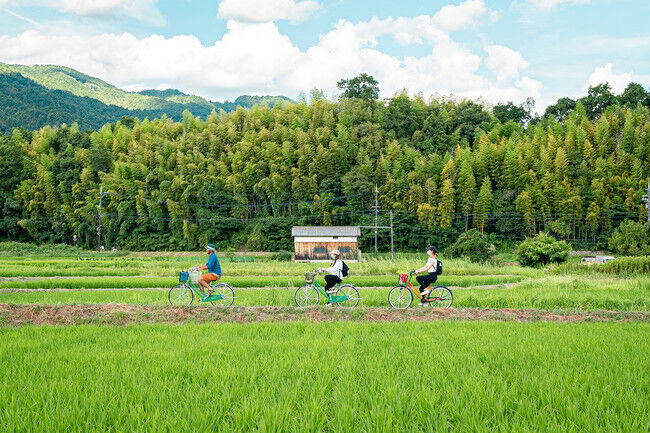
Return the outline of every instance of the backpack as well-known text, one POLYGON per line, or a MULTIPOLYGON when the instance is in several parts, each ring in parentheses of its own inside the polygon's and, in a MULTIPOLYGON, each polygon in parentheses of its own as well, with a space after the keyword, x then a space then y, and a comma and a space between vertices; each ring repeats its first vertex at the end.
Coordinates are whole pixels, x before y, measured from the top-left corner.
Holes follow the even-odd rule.
POLYGON ((441 261, 439 259, 437 262, 436 273, 436 275, 441 275, 443 272, 443 266, 441 261))
POLYGON ((343 277, 347 277, 349 272, 349 268, 345 262, 343 260, 342 262, 342 275, 343 277))

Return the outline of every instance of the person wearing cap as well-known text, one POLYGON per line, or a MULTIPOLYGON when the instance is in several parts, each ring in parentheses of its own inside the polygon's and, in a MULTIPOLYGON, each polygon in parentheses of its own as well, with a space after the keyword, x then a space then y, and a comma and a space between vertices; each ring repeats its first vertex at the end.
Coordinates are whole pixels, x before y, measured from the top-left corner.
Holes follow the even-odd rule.
POLYGON ((208 272, 199 277, 198 282, 199 286, 205 291, 207 291, 208 295, 212 294, 214 291, 209 285, 209 283, 219 280, 221 276, 221 269, 219 261, 216 255, 215 245, 209 244, 205 246, 206 253, 208 254, 208 260, 206 264, 194 268, 197 270, 203 270, 207 268, 208 272))
POLYGON ((427 248, 427 253, 429 257, 425 266, 419 269, 411 271, 411 273, 416 274, 423 272, 427 272, 426 275, 417 276, 416 279, 420 285, 419 289, 421 294, 423 295, 421 301, 424 305, 426 296, 430 291, 429 286, 437 280, 437 251, 436 247, 432 245, 427 248))
POLYGON ((340 251, 336 249, 330 252, 330 257, 332 260, 330 267, 324 269, 320 268, 318 272, 326 272, 330 275, 325 275, 326 284, 324 288, 326 292, 330 293, 334 291, 332 288, 343 280, 343 263, 340 259, 340 251))

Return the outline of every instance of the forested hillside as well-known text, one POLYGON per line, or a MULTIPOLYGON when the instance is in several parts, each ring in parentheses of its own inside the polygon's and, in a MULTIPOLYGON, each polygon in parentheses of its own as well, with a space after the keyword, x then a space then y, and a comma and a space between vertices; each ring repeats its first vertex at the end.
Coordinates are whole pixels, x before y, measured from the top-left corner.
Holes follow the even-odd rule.
POLYGON ((0 132, 9 133, 13 127, 19 126, 29 130, 39 129, 45 125, 56 125, 77 123, 82 130, 96 129, 107 123, 115 121, 126 115, 145 116, 146 112, 129 110, 115 106, 110 106, 89 97, 79 97, 64 91, 49 89, 16 73, 10 74, 0 74, 0 132))
POLYGON ((146 117, 155 118, 165 115, 175 120, 181 120, 183 111, 188 110, 195 115, 205 118, 214 110, 234 111, 239 105, 246 108, 267 103, 270 107, 279 102, 292 102, 289 98, 278 96, 240 96, 233 102, 211 102, 199 96, 188 95, 175 89, 160 90, 147 90, 139 92, 127 92, 96 78, 65 67, 49 65, 24 66, 0 63, 0 132, 6 133, 16 126, 32 130, 47 126, 78 123, 81 129, 99 129, 106 123, 115 122, 125 115, 142 119, 146 117))
MULTIPOLYGON (((387 223, 389 209, 395 212, 397 248, 420 250, 431 241, 443 245, 468 228, 476 227, 498 240, 519 239, 542 230, 578 244, 603 245, 611 231, 625 218, 644 220, 646 214, 640 197, 650 177, 650 112, 646 91, 632 83, 622 95, 612 95, 607 85, 592 88, 585 98, 556 106, 542 118, 532 118, 525 105, 503 104, 488 110, 477 102, 413 98, 403 93, 381 102, 372 95, 347 93, 337 102, 325 100, 320 92, 313 92, 311 102, 214 114, 203 120, 186 113, 181 121, 126 119, 89 133, 73 128, 45 128, 32 133, 20 129, 0 139, 0 201, 3 205, 0 238, 67 243, 75 232, 86 247, 95 246, 100 184, 103 186, 103 233, 106 245, 138 249, 187 249, 213 241, 217 246, 266 250, 290 249, 292 225, 372 223, 373 185, 378 184, 381 224, 387 223)), ((365 232, 363 242, 367 247, 371 232, 365 232)), ((387 232, 380 242, 387 247, 387 232)))

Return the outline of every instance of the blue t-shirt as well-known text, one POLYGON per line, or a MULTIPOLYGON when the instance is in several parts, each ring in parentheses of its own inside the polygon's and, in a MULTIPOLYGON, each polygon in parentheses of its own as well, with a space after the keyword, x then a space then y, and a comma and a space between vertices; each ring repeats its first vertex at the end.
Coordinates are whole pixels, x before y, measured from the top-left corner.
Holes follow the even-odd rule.
POLYGON ((221 275, 221 269, 220 264, 217 258, 215 253, 212 253, 209 257, 207 264, 208 272, 211 273, 218 275, 221 275))

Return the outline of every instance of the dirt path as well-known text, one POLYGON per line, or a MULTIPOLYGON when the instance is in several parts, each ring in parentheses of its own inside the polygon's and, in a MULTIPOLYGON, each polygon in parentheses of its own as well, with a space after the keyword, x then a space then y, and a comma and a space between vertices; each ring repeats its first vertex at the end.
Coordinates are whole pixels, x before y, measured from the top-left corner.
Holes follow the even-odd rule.
POLYGON ((347 321, 395 322, 414 321, 457 320, 481 320, 527 322, 537 321, 550 322, 561 322, 612 321, 616 322, 637 321, 650 322, 650 314, 641 312, 587 311, 556 312, 535 310, 499 309, 418 309, 396 310, 388 308, 361 308, 353 310, 345 310, 333 307, 320 307, 305 309, 290 307, 237 307, 229 309, 218 309, 206 307, 165 307, 118 304, 45 306, 39 305, 13 305, 0 303, 0 326, 49 325, 99 324, 106 325, 124 325, 134 323, 229 323, 307 321, 314 322, 347 321))

